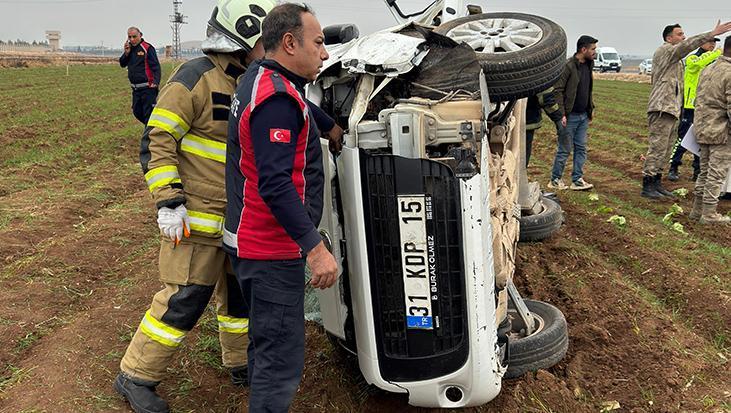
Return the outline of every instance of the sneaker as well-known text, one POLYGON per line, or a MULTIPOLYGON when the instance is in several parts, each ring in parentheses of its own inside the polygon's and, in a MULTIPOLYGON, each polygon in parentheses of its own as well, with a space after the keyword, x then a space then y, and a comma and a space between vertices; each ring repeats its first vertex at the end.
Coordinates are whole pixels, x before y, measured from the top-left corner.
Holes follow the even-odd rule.
POLYGON ((563 182, 561 179, 553 179, 547 184, 548 188, 560 190, 564 190, 568 188, 563 182))
POLYGON ((581 191, 588 190, 594 187, 594 185, 587 182, 582 179, 584 178, 579 178, 579 179, 573 182, 572 183, 570 187, 571 190, 581 191))

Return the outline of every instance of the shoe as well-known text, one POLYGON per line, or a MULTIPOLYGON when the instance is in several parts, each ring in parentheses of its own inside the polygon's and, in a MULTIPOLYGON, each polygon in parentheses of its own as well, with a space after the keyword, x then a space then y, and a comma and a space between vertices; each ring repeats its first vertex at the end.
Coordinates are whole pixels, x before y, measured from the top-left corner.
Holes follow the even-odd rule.
POLYGON ((594 185, 587 182, 582 178, 579 178, 579 179, 573 182, 572 183, 570 187, 571 190, 579 191, 588 190, 594 187, 594 185))
POLYGON ((243 366, 235 367, 230 370, 231 381, 234 386, 246 387, 249 385, 248 370, 248 365, 243 366))
POLYGON ((717 211, 717 205, 713 205, 703 204, 702 214, 699 220, 699 223, 704 224, 727 224, 731 223, 731 217, 719 214, 717 211))
POLYGON ((705 211, 700 218, 698 223, 705 224, 727 224, 731 223, 731 217, 720 214, 716 212, 706 214, 705 211))
POLYGON ((661 182, 662 180, 662 174, 656 174, 655 177, 655 187, 656 191, 660 193, 662 195, 669 198, 675 199, 676 197, 672 192, 668 191, 663 187, 661 182))
POLYGON ((671 167, 668 173, 668 180, 674 182, 679 180, 678 170, 677 167, 671 167))
POLYGON ((548 183, 547 187, 552 189, 563 190, 567 189, 569 187, 560 179, 553 179, 548 183))
POLYGON ((113 384, 114 390, 127 400, 135 413, 170 413, 169 404, 155 392, 156 383, 137 379, 130 377, 125 374, 120 372, 117 376, 113 384))
POLYGON ((656 191, 655 180, 653 176, 643 175, 643 180, 641 196, 646 198, 655 199, 659 199, 663 198, 663 195, 656 191))
POLYGON ((700 171, 698 170, 694 170, 692 177, 692 180, 693 182, 697 181, 698 177, 700 173, 700 171))

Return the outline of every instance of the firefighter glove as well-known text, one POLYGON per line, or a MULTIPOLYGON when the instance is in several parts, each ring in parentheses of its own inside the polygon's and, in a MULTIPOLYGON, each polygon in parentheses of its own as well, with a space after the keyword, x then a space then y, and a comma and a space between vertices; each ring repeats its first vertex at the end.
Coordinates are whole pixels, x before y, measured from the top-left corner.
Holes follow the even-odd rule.
POLYGON ((163 207, 158 210, 158 217, 157 221, 162 234, 178 244, 183 237, 189 237, 190 233, 190 220, 186 209, 184 205, 180 205, 173 209, 167 207, 163 207))

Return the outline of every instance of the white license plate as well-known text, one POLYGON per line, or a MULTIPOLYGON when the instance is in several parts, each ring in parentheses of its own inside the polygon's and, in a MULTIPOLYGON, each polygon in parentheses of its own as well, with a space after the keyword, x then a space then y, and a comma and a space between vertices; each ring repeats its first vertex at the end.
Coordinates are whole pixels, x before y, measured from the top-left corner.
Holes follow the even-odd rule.
POLYGON ((428 267, 425 195, 399 195, 398 203, 401 249, 401 257, 405 297, 405 312, 408 329, 433 329, 433 315, 431 303, 429 274, 428 267))

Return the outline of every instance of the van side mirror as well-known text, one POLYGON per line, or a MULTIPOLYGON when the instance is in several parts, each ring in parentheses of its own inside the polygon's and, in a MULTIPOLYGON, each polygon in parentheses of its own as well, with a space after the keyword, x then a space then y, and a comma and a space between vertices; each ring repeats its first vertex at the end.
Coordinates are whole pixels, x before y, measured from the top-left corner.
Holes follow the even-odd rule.
POLYGON ((339 24, 328 26, 323 29, 323 33, 325 36, 325 45, 340 44, 346 43, 359 37, 359 30, 355 24, 339 24))

